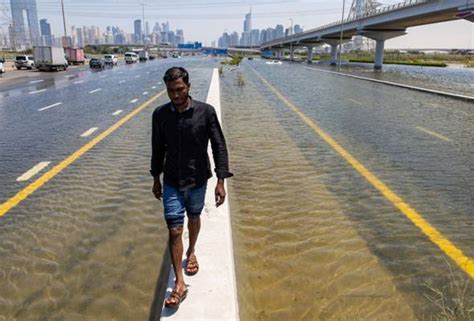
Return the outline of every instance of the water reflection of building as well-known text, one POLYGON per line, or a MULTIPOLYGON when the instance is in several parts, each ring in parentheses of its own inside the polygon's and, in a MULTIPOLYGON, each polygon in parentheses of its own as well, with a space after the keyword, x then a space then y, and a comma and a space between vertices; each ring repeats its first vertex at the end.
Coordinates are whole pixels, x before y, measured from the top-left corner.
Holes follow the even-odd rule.
POLYGON ((20 49, 29 48, 35 45, 40 45, 40 31, 36 4, 36 0, 10 0, 13 23, 11 30, 11 45, 16 49, 20 49), (25 20, 25 12, 27 20, 25 20))

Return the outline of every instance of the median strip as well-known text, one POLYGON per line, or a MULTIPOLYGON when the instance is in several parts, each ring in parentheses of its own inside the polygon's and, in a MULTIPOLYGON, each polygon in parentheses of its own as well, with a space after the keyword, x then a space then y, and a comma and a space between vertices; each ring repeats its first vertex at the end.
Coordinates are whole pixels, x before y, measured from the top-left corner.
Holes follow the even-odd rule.
POLYGON ((65 169, 83 155, 119 128, 140 112, 146 108, 157 99, 165 93, 165 91, 161 91, 146 102, 122 118, 109 128, 87 143, 78 150, 69 156, 39 178, 2 204, 0 206, 0 217, 1 217, 10 211, 14 207, 20 204, 25 199, 54 177, 65 169))
POLYGON ((290 110, 297 114, 306 125, 307 125, 358 172, 389 201, 396 207, 426 236, 443 252, 449 257, 465 272, 474 280, 474 260, 466 255, 426 220, 421 215, 377 177, 371 172, 336 141, 316 124, 314 120, 307 116, 295 105, 274 87, 253 68, 250 67, 253 71, 269 88, 281 101, 287 105, 290 110))

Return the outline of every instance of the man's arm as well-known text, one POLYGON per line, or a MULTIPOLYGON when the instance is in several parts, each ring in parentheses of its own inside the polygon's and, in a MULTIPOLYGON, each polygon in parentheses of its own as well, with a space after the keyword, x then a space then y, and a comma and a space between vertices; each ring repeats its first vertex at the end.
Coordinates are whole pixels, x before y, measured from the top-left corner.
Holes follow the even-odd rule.
POLYGON ((152 122, 152 147, 151 168, 150 173, 154 178, 154 182, 152 190, 153 193, 157 199, 161 200, 162 194, 162 188, 160 180, 160 175, 163 171, 163 166, 165 155, 166 150, 163 136, 161 133, 161 129, 159 125, 158 119, 158 115, 157 110, 153 113, 152 122))
POLYGON ((210 138, 213 155, 215 166, 215 170, 218 180, 215 190, 216 208, 224 203, 226 197, 226 193, 224 183, 225 178, 233 177, 233 174, 229 170, 228 154, 224 136, 216 114, 214 109, 212 109, 209 122, 210 138))

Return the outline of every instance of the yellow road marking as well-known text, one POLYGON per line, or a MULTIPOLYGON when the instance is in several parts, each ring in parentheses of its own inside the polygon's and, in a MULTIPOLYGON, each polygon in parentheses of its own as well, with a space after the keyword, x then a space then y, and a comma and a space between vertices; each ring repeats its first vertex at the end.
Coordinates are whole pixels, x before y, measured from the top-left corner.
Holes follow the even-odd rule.
POLYGON ((122 118, 109 128, 93 139, 78 150, 69 156, 39 178, 2 204, 0 206, 0 218, 11 209, 16 206, 59 173, 70 165, 80 157, 108 136, 127 122, 137 114, 149 106, 154 101, 164 94, 166 91, 164 90, 151 98, 146 102, 122 118))
POLYGON ((436 133, 427 129, 422 127, 416 126, 417 129, 435 137, 445 141, 451 142, 452 140, 442 135, 436 133))
POLYGON ((322 130, 314 121, 307 116, 297 107, 284 96, 254 69, 250 67, 265 84, 269 87, 271 91, 293 111, 312 129, 322 138, 350 164, 355 169, 383 195, 395 206, 436 245, 464 271, 472 278, 474 278, 474 260, 467 256, 458 248, 427 221, 408 204, 366 168, 356 159, 329 135, 322 130))

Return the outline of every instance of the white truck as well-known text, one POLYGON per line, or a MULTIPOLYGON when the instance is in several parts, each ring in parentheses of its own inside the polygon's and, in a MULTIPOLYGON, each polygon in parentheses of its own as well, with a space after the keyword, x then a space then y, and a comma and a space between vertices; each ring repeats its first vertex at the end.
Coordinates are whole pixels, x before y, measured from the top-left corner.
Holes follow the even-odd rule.
POLYGON ((66 70, 68 67, 68 63, 65 54, 64 49, 55 47, 47 46, 34 46, 34 56, 35 66, 38 70, 43 71, 55 71, 66 70))
POLYGON ((139 54, 139 60, 142 61, 146 61, 150 58, 149 57, 148 51, 144 50, 142 51, 140 51, 139 54))

